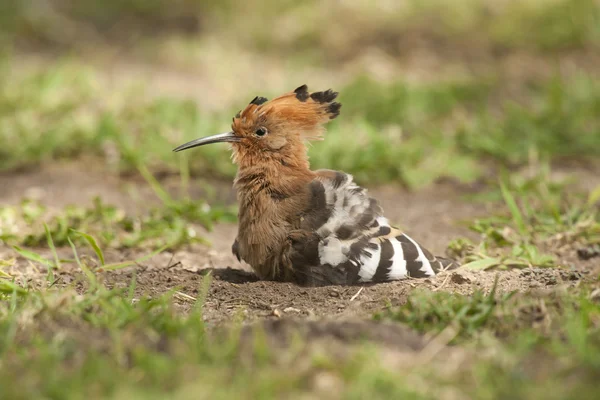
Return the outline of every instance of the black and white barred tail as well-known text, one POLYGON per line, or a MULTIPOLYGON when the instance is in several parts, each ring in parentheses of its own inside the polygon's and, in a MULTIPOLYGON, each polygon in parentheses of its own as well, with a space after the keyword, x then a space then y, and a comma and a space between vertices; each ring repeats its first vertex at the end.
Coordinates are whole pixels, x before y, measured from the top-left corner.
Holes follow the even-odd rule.
POLYGON ((333 234, 326 237, 319 243, 319 260, 322 265, 338 266, 343 265, 357 267, 357 282, 381 282, 402 279, 409 277, 422 278, 434 276, 439 270, 452 267, 452 261, 435 257, 428 251, 407 235, 390 226, 384 217, 377 218, 378 229, 377 233, 369 233, 350 240, 341 240, 333 234))

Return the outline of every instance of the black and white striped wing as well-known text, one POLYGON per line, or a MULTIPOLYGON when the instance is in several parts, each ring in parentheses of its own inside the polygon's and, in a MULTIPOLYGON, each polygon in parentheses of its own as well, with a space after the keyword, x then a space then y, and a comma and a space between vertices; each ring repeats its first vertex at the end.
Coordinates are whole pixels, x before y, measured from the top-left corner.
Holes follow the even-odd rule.
POLYGON ((368 197, 367 190, 358 186, 354 183, 351 175, 335 171, 321 170, 317 179, 311 183, 312 201, 304 217, 302 230, 315 232, 306 243, 297 242, 294 247, 297 253, 292 259, 294 269, 308 280, 316 283, 349 284, 360 282, 382 282, 412 277, 419 278, 432 276, 441 269, 451 267, 452 261, 435 257, 411 238, 391 225, 383 215, 383 211, 375 199, 368 197))

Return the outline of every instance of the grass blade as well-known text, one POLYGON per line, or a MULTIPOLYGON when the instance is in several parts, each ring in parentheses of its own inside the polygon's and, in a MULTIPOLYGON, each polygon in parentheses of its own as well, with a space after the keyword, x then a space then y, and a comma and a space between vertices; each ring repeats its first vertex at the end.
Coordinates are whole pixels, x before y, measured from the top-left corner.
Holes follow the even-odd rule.
POLYGON ((13 250, 23 257, 32 261, 42 264, 46 266, 51 267, 53 266, 52 262, 51 262, 40 255, 36 253, 22 248, 18 246, 14 245, 13 247, 12 245, 13 250))
POLYGON ((11 281, 5 280, 0 280, 0 293, 9 294, 15 293, 20 294, 26 294, 27 290, 18 285, 11 281))
POLYGON ((198 292, 199 294, 193 307, 193 310, 200 316, 199 320, 202 321, 201 317, 203 312, 204 305, 210 289, 213 279, 211 271, 205 275, 202 281, 200 288, 198 292))
POLYGON ((15 265, 16 261, 13 257, 12 259, 6 260, 0 260, 0 278, 11 278, 11 275, 10 275, 2 270, 3 267, 10 267, 15 265))
POLYGON ((596 202, 600 201, 600 185, 590 192, 588 199, 588 203, 590 206, 595 204, 596 202))
POLYGON ((128 292, 128 294, 127 298, 130 303, 133 301, 135 294, 135 290, 137 285, 137 281, 136 272, 135 270, 132 275, 133 275, 131 281, 128 292))
POLYGON ((118 263, 107 264, 102 267, 98 270, 102 271, 110 271, 114 270, 121 269, 137 264, 147 260, 164 251, 164 250, 170 246, 163 246, 153 252, 136 259, 122 262, 118 263))
POLYGON ((189 191, 190 173, 189 162, 186 154, 182 154, 179 161, 179 165, 181 181, 181 198, 185 199, 189 199, 189 191))
POLYGON ((473 270, 486 270, 493 267, 501 264, 500 259, 492 257, 488 257, 482 259, 470 262, 461 266, 460 268, 468 269, 473 270))
POLYGON ((81 269, 87 277, 89 281, 92 286, 96 286, 96 278, 95 276, 87 266, 81 262, 79 257, 75 246, 72 241, 70 237, 66 237, 72 249, 76 262, 81 269))
POLYGON ((118 263, 114 263, 106 264, 97 270, 101 271, 100 272, 117 270, 120 269, 126 268, 130 266, 135 265, 135 261, 133 260, 127 260, 129 261, 125 261, 118 263))
POLYGON ((105 265, 105 259, 103 253, 96 240, 94 237, 86 233, 77 230, 71 229, 69 229, 73 232, 79 235, 84 238, 93 249, 95 252, 100 262, 100 265, 103 266, 105 265))
POLYGON ((139 172, 163 203, 163 204, 167 205, 172 204, 173 201, 171 197, 158 181, 148 169, 144 164, 138 163, 137 167, 139 172))
POLYGON ((44 223, 44 227, 46 235, 47 241, 49 247, 52 252, 55 262, 55 268, 60 269, 61 267, 61 262, 56 249, 52 236, 48 227, 46 223, 44 223))
POLYGON ((523 216, 516 202, 514 197, 503 182, 500 182, 501 191, 505 202, 509 208, 516 226, 520 234, 524 236, 527 234, 527 228, 524 221, 523 216))

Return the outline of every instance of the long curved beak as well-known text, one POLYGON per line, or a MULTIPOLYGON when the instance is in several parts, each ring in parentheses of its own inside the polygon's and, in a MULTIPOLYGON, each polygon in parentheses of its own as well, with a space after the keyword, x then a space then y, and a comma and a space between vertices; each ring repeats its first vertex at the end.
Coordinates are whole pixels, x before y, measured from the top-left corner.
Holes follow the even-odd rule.
POLYGON ((219 134, 201 138, 193 140, 179 146, 172 151, 177 152, 184 150, 208 144, 224 142, 239 142, 241 139, 232 132, 228 132, 219 134))

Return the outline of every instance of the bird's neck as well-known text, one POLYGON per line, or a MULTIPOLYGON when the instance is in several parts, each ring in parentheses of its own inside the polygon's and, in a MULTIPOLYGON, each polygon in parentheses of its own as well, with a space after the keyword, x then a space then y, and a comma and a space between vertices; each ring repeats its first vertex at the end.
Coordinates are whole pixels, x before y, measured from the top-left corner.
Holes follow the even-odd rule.
POLYGON ((291 197, 298 192, 300 188, 304 186, 314 178, 314 172, 309 169, 308 164, 304 165, 291 165, 278 162, 270 162, 253 165, 240 166, 234 182, 234 186, 238 193, 238 196, 244 196, 249 195, 253 198, 258 199, 272 198, 274 200, 280 200, 291 197))

